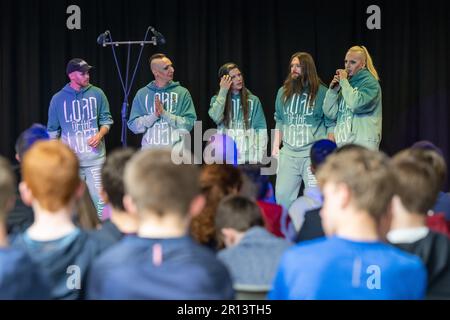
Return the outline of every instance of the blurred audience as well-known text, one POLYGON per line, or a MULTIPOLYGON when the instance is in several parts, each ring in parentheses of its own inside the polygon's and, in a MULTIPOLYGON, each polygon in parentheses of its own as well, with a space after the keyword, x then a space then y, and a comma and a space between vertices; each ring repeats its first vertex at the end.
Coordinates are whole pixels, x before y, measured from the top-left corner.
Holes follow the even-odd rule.
POLYGON ((214 250, 219 249, 216 239, 215 221, 215 217, 218 205, 223 198, 230 194, 238 194, 242 186, 242 177, 239 169, 229 164, 213 164, 204 166, 200 175, 200 189, 206 200, 206 205, 200 214, 194 217, 191 222, 191 234, 196 241, 214 250))
POLYGON ((96 299, 233 299, 234 293, 229 273, 223 264, 216 258, 214 253, 192 240, 187 234, 191 218, 201 212, 206 202, 198 187, 199 169, 192 165, 177 165, 172 162, 170 151, 158 150, 145 150, 138 153, 127 163, 124 174, 125 188, 124 206, 127 212, 138 217, 138 227, 137 236, 127 235, 95 261, 89 277, 89 298, 96 299))
POLYGON ((226 248, 218 252, 218 257, 227 267, 230 271, 234 285, 243 285, 266 286, 268 290, 272 283, 282 253, 289 247, 290 243, 271 234, 264 227, 261 211, 257 204, 249 199, 241 196, 228 196, 221 201, 218 208, 215 221, 216 231, 221 242, 224 242, 226 248))
POLYGON ((450 299, 450 240, 446 235, 432 231, 426 225, 427 213, 435 202, 441 187, 441 177, 435 169, 436 163, 440 163, 439 167, 443 167, 445 163, 443 158, 433 150, 411 148, 403 151, 393 157, 394 171, 398 182, 396 193, 392 202, 392 216, 391 229, 386 238, 393 244, 399 248, 419 256, 426 266, 428 275, 427 298, 432 299, 450 299))

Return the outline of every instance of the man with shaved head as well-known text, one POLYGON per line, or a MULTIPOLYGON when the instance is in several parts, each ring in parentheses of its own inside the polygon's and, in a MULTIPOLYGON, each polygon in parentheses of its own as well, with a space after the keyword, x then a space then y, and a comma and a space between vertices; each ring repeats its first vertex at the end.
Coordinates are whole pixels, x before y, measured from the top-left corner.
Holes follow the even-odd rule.
POLYGON ((136 134, 144 134, 142 140, 142 149, 159 147, 168 148, 182 142, 182 134, 191 131, 196 120, 196 114, 194 105, 189 91, 178 83, 173 81, 174 71, 174 67, 170 59, 163 54, 159 53, 151 56, 149 60, 151 70, 155 80, 139 90, 134 98, 128 124, 129 129, 136 134))

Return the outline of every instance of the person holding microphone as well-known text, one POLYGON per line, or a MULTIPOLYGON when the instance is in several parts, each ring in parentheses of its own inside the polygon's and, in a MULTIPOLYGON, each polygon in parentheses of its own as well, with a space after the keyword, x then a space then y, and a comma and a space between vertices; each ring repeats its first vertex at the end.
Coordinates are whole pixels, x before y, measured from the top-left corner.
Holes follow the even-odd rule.
POLYGON ((368 50, 363 46, 353 46, 348 51, 345 57, 345 69, 338 69, 332 81, 326 94, 323 106, 323 110, 326 116, 332 119, 336 120, 335 137, 337 145, 340 146, 351 143, 363 146, 378 151, 381 140, 382 132, 382 93, 379 81, 379 77, 368 50))

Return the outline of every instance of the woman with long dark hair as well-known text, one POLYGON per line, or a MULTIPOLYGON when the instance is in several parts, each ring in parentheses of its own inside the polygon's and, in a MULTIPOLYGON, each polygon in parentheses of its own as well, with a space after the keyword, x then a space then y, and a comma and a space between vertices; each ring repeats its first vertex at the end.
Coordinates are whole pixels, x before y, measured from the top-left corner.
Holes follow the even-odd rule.
POLYGON ((267 147, 267 127, 265 118, 261 103, 258 97, 254 95, 245 87, 244 78, 239 68, 235 63, 229 62, 220 67, 218 74, 220 81, 220 87, 219 91, 211 100, 209 112, 210 117, 217 125, 219 130, 234 139, 236 143, 238 152, 238 163, 256 163, 261 161, 267 147))

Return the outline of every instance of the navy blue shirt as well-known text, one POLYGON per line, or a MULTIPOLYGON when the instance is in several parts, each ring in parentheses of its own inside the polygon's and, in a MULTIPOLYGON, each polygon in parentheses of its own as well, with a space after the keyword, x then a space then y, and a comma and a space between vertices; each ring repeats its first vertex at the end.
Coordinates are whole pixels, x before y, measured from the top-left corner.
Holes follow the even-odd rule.
POLYGON ((41 272, 38 266, 33 263, 26 253, 21 250, 10 248, 0 248, 0 300, 35 299, 50 299, 50 290, 48 281, 41 272))
POLYGON ((357 242, 335 237, 331 237, 303 242, 288 250, 282 259, 269 298, 278 300, 291 299, 418 299, 424 298, 426 286, 426 272, 424 266, 418 257, 406 253, 392 246, 379 242, 357 242))
POLYGON ((121 232, 115 224, 109 219, 103 222, 100 229, 99 230, 91 231, 90 234, 96 239, 98 239, 98 241, 103 243, 108 247, 113 245, 120 241, 125 235, 125 234, 121 232))
POLYGON ((197 244, 189 237, 165 239, 151 239, 134 236, 125 236, 121 241, 109 249, 94 262, 88 281, 88 299, 228 299, 232 299, 234 294, 230 277, 224 265, 218 261, 213 252, 197 244))
POLYGON ((71 300, 84 298, 86 277, 90 266, 95 257, 102 251, 104 245, 84 231, 80 229, 74 229, 76 230, 61 238, 50 241, 36 241, 30 238, 26 232, 17 236, 12 243, 13 246, 25 250, 34 262, 41 267, 45 275, 50 281, 52 299, 66 299, 71 300))
POLYGON ((434 213, 443 213, 447 221, 450 221, 450 193, 440 192, 433 208, 434 213))

